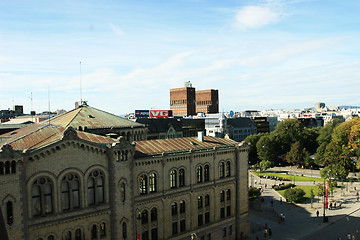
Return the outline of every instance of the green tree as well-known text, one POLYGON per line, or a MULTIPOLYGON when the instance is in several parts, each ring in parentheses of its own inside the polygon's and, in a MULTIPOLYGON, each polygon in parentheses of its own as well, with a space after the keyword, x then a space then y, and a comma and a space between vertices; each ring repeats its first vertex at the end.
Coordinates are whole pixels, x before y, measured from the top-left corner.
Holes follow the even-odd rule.
POLYGON ((285 154, 289 151, 293 143, 297 142, 298 141, 302 143, 304 142, 304 133, 305 129, 304 127, 298 119, 286 119, 281 122, 277 125, 276 129, 273 133, 278 136, 279 140, 280 140, 282 148, 281 147, 281 152, 285 154))
POLYGON ((261 194, 260 189, 255 187, 249 187, 249 200, 253 200, 258 198, 261 194))
POLYGON ((261 172, 265 171, 273 166, 273 163, 267 160, 262 160, 259 165, 260 169, 260 171, 263 171, 261 172))
POLYGON ((249 161, 253 164, 257 162, 258 158, 257 149, 256 145, 259 140, 264 134, 265 133, 259 133, 257 134, 253 134, 248 136, 244 141, 250 146, 249 157, 249 161))
POLYGON ((292 145, 290 150, 287 154, 286 156, 286 160, 290 163, 294 165, 301 166, 305 165, 308 163, 307 161, 309 157, 309 155, 305 148, 304 149, 299 141, 297 141, 292 145))
POLYGON ((276 162, 279 155, 279 146, 281 145, 277 138, 277 136, 273 134, 264 134, 259 140, 256 145, 257 149, 258 156, 260 160, 268 160, 272 162, 276 162))

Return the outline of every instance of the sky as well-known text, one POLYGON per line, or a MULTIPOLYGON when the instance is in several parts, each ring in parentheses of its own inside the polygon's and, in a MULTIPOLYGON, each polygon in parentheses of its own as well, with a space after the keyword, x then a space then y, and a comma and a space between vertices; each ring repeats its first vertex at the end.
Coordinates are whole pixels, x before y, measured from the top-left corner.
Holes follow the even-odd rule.
POLYGON ((170 89, 183 87, 185 81, 190 81, 196 90, 219 89, 220 111, 234 111, 274 109, 287 109, 311 107, 317 102, 324 102, 327 106, 346 105, 359 105, 360 75, 360 1, 354 0, 174 0, 167 1, 153 0, 69 0, 55 1, 1 0, 0 5, 0 109, 8 109, 15 105, 23 105, 25 113, 60 109, 73 110, 75 101, 84 100, 91 106, 119 115, 145 109, 170 109, 170 89))

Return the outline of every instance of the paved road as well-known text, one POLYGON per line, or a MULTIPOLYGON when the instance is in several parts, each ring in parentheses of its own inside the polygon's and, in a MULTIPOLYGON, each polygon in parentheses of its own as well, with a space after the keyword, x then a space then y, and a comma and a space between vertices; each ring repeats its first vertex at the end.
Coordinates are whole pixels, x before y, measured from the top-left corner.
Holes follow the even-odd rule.
MULTIPOLYGON (((249 176, 249 184, 251 184, 251 180, 257 180, 256 186, 264 189, 262 196, 264 200, 261 210, 250 209, 251 231, 251 235, 250 239, 257 239, 282 240, 298 240, 296 239, 309 240, 313 239, 320 240, 327 240, 336 239, 341 234, 352 232, 357 233, 356 225, 352 224, 348 224, 348 228, 334 227, 344 225, 347 218, 352 219, 354 223, 358 221, 357 209, 360 209, 360 202, 356 202, 356 192, 352 191, 356 185, 359 190, 359 182, 349 186, 349 191, 345 191, 341 192, 341 190, 335 191, 334 196, 329 199, 337 202, 337 206, 341 201, 343 206, 334 210, 326 210, 325 215, 328 216, 328 222, 323 224, 323 203, 317 200, 312 204, 308 203, 294 205, 284 202, 280 203, 281 196, 274 190, 269 187, 265 189, 265 185, 270 186, 274 184, 274 180, 260 178, 254 175, 253 177, 249 176), (272 230, 272 236, 267 235, 265 239, 264 234, 264 227, 266 223, 272 230), (282 212, 285 216, 285 222, 279 222, 279 216, 282 212), (320 211, 320 216, 316 217, 316 210, 320 211), (335 238, 327 238, 332 235, 335 238), (328 235, 321 234, 327 232, 328 235), (338 230, 344 230, 344 233, 338 230), (272 199, 273 205, 270 204, 272 199), (261 185, 259 183, 261 179, 261 185)), ((296 185, 307 185, 312 184, 311 182, 297 182, 296 185)), ((316 174, 314 169, 311 174, 316 174)))

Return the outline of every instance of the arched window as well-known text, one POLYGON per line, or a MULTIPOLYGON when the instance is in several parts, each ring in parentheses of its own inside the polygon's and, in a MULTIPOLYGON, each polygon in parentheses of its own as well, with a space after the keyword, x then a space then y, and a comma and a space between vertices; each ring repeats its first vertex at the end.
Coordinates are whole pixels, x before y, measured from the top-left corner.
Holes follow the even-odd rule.
POLYGON ((207 195, 205 195, 205 206, 209 206, 210 204, 210 197, 207 193, 207 195))
POLYGON ((151 209, 151 221, 157 221, 157 207, 156 209, 155 207, 151 209))
POLYGON ((221 162, 219 165, 219 176, 220 178, 224 178, 225 176, 225 166, 224 162, 221 162))
POLYGON ((202 208, 203 206, 203 197, 202 196, 198 196, 198 208, 202 208))
POLYGON ((121 185, 121 196, 122 202, 125 202, 126 197, 125 194, 126 192, 125 191, 126 187, 125 189, 126 186, 124 182, 122 182, 121 185))
POLYGON ((203 181, 202 177, 203 179, 202 174, 202 166, 198 166, 196 170, 197 179, 197 183, 201 183, 203 181))
POLYGON ((7 223, 8 225, 12 225, 13 223, 13 205, 11 201, 8 201, 6 205, 7 219, 7 223))
POLYGON ((180 204, 180 214, 185 213, 186 209, 185 201, 180 201, 179 206, 180 204))
POLYGON ((43 177, 39 177, 41 178, 36 179, 32 186, 31 197, 32 198, 31 203, 32 215, 35 216, 45 215, 49 213, 52 213, 53 209, 52 192, 52 184, 49 178, 43 177))
POLYGON ((227 162, 226 163, 226 177, 232 176, 231 175, 231 162, 229 161, 227 162))
POLYGON ((140 194, 146 194, 147 192, 147 176, 144 174, 140 176, 139 179, 140 190, 140 194))
POLYGON ((5 174, 10 174, 10 163, 11 162, 7 161, 5 163, 5 174))
POLYGON ((171 206, 171 208, 172 216, 176 216, 178 214, 177 211, 177 203, 173 203, 171 206))
POLYGON ((231 198, 231 191, 229 188, 226 192, 226 200, 230 200, 231 198))
POLYGON ((72 238, 71 231, 67 231, 66 233, 65 231, 64 238, 62 239, 67 240, 72 240, 72 238))
POLYGON ((179 187, 185 186, 185 169, 180 169, 179 172, 179 187))
POLYGON ((122 225, 122 234, 123 240, 126 240, 127 238, 127 229, 126 222, 123 222, 122 225))
POLYGON ((148 212, 149 211, 145 210, 141 212, 141 223, 144 224, 148 223, 148 212))
MULTIPOLYGON (((49 235, 47 238, 47 240, 55 240, 55 237, 53 235, 49 235)), ((77 240, 77 239, 76 238, 76 240, 77 240)))
POLYGON ((204 168, 204 181, 206 182, 210 180, 210 171, 209 167, 210 169, 209 165, 205 165, 204 168))
POLYGON ((106 236, 106 227, 104 222, 103 221, 100 225, 100 236, 101 238, 106 236))
POLYGON ((16 173, 16 161, 12 161, 11 164, 11 173, 14 174, 16 173))
POLYGON ((149 178, 149 190, 150 194, 152 192, 156 192, 156 174, 154 173, 150 173, 149 178))
POLYGON ((76 229, 75 234, 75 240, 82 240, 82 234, 81 229, 76 229))
POLYGON ((75 174, 67 174, 63 179, 61 184, 62 204, 62 210, 68 210, 78 208, 80 207, 80 196, 79 187, 80 189, 79 177, 75 174))
POLYGON ((220 202, 224 202, 225 200, 225 192, 223 189, 220 193, 220 202))
POLYGON ((177 184, 177 179, 176 181, 177 174, 176 170, 171 170, 170 175, 170 187, 172 188, 176 188, 177 184))
POLYGON ((104 180, 105 180, 103 172, 99 170, 95 170, 89 175, 88 180, 88 205, 92 205, 102 203, 104 202, 104 180))
POLYGON ((4 175, 4 163, 2 162, 0 162, 0 175, 4 175))

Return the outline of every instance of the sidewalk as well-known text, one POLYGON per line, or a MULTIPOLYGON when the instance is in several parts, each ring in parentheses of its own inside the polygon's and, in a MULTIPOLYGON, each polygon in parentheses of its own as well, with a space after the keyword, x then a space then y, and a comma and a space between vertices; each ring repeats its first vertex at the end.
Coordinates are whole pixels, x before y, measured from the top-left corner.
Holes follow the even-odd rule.
MULTIPOLYGON (((281 195, 270 187, 276 182, 273 180, 261 178, 261 179, 253 174, 253 179, 257 181, 256 187, 262 187, 264 190, 261 196, 262 196, 264 200, 262 210, 258 210, 250 209, 251 231, 251 240, 257 237, 260 239, 270 239, 278 240, 285 239, 300 239, 313 232, 332 224, 351 213, 360 209, 360 202, 357 202, 356 197, 356 192, 354 191, 345 192, 343 197, 340 190, 335 191, 333 197, 329 197, 329 202, 337 201, 337 208, 333 210, 326 209, 325 214, 328 218, 328 222, 323 224, 323 202, 315 198, 311 208, 311 203, 297 204, 292 204, 284 202, 280 202, 281 195), (264 238, 264 227, 266 223, 272 230, 272 236, 268 236, 264 238), (279 217, 282 212, 285 216, 285 221, 281 223, 279 217), (316 217, 316 211, 319 210, 319 217, 316 217), (339 207, 339 203, 342 202, 340 209, 339 207), (271 204, 271 200, 273 200, 273 207, 271 204), (267 188, 265 188, 265 184, 267 184, 267 188)), ((297 185, 309 185, 309 182, 303 183, 297 181, 297 185)), ((354 183, 358 189, 358 183, 354 183)))

